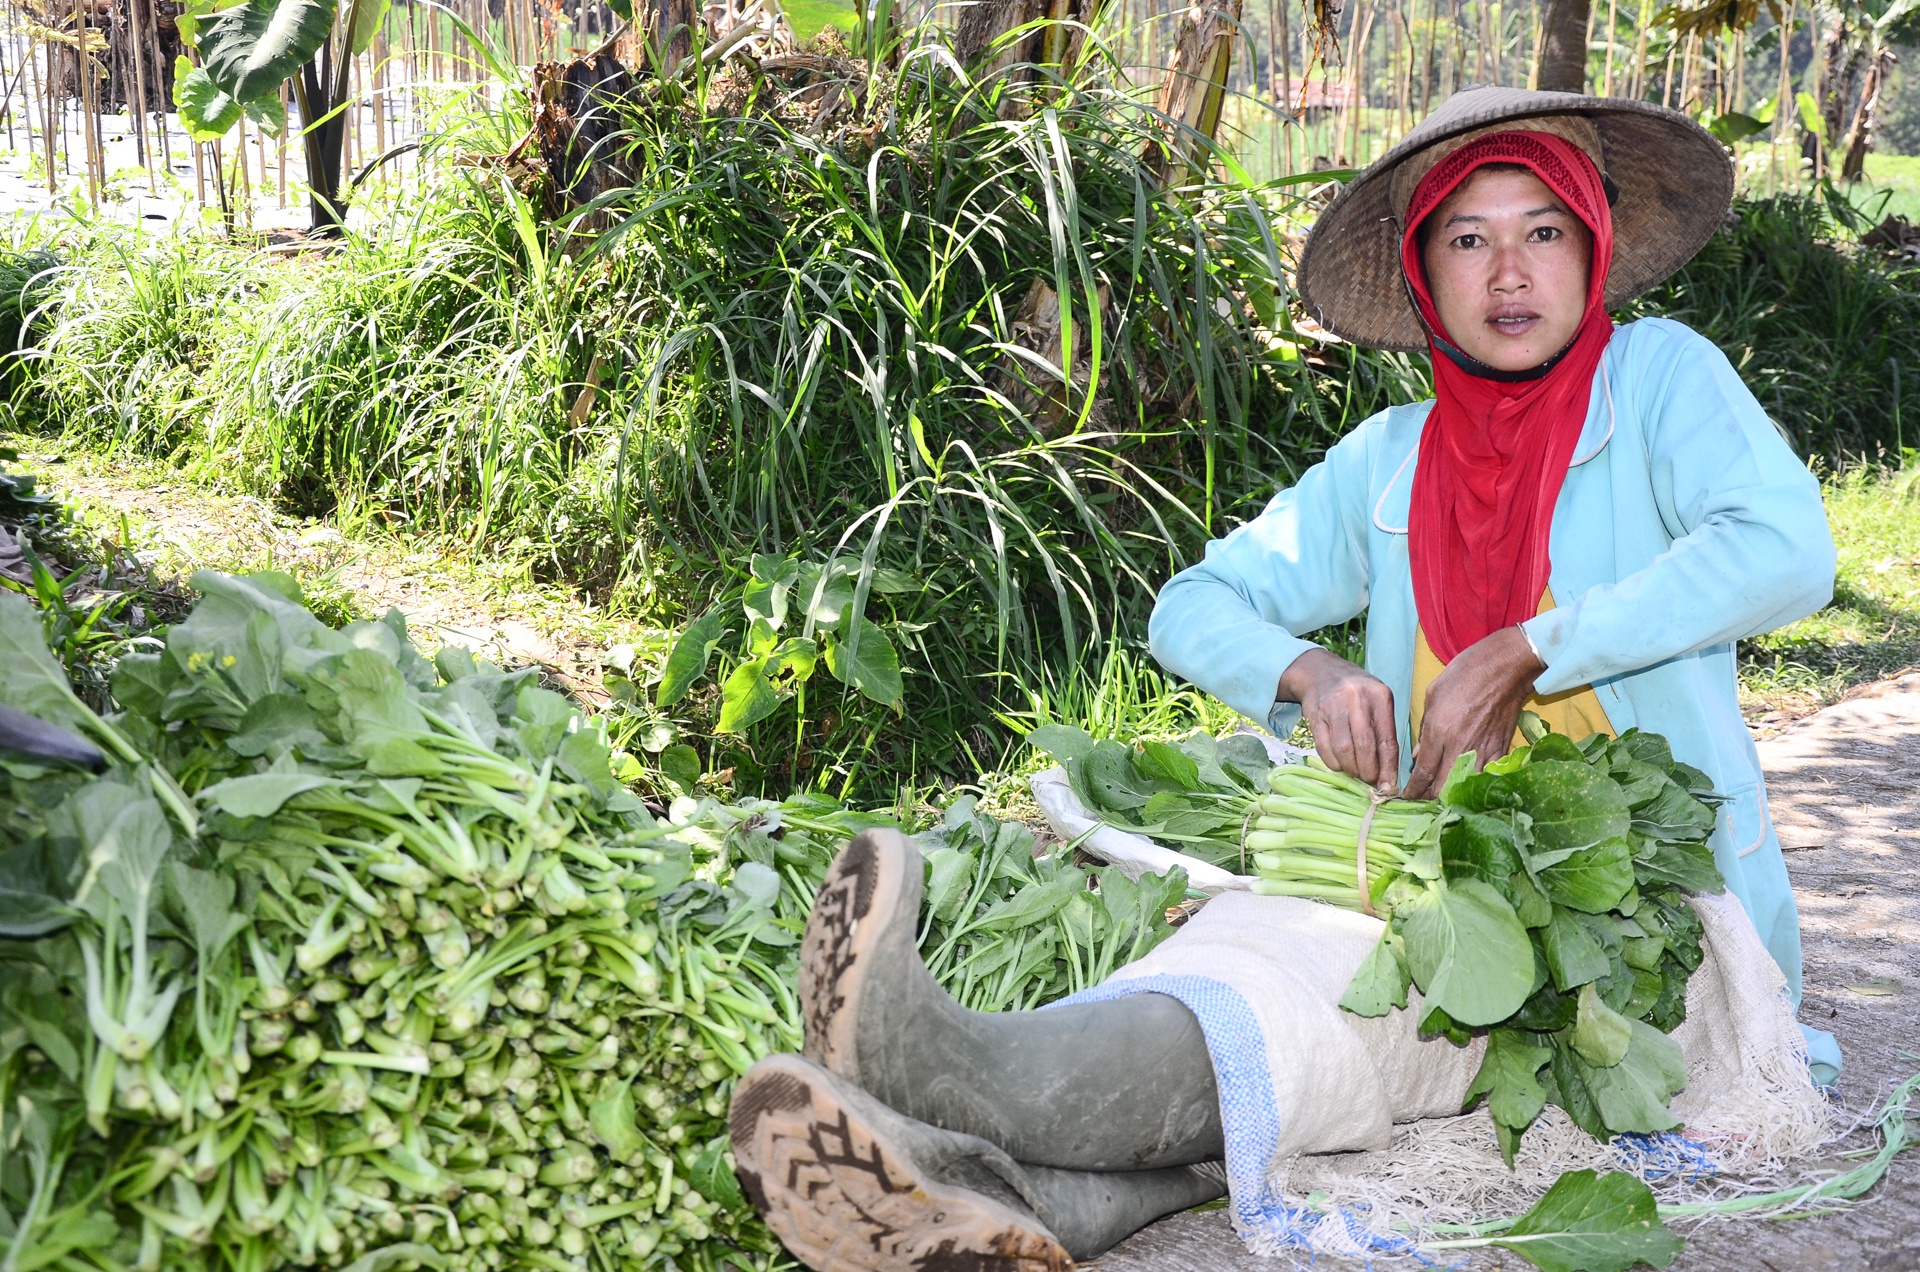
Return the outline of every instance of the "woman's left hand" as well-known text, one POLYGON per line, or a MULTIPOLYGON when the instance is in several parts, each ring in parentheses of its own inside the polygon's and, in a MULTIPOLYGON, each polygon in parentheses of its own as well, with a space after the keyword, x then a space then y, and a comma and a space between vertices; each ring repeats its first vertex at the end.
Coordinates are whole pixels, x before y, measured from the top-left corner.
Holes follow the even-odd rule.
POLYGON ((1429 688, 1412 770, 1404 795, 1411 799, 1433 799, 1459 756, 1473 750, 1482 766, 1508 752, 1521 710, 1545 667, 1518 626, 1508 626, 1478 641, 1461 652, 1434 680, 1429 688))

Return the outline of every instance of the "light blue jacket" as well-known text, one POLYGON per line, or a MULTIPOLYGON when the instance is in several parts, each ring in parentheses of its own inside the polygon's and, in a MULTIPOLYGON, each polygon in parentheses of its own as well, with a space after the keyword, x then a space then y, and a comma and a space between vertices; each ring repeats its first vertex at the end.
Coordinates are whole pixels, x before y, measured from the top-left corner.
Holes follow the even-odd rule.
MULTIPOLYGON (((1553 514, 1550 586, 1558 607, 1523 624, 1547 668, 1534 685, 1543 695, 1590 683, 1616 732, 1635 726, 1667 736, 1676 757, 1707 772, 1727 799, 1712 840, 1718 864, 1784 973, 1797 1008, 1802 973, 1797 912, 1767 806, 1757 753, 1738 705, 1734 642, 1812 614, 1831 596, 1836 556, 1817 485, 1718 348, 1680 323, 1645 318, 1616 329, 1596 375, 1588 419, 1553 514)), ((1160 592, 1149 630, 1155 659, 1284 737, 1298 720, 1298 706, 1274 701, 1279 676, 1308 645, 1302 635, 1367 612, 1366 665, 1395 694, 1403 781, 1413 755, 1408 726, 1416 616, 1406 544, 1410 491, 1427 403, 1391 408, 1364 422, 1251 522, 1209 545, 1203 561, 1173 577, 1160 592)), ((1808 1031, 1817 1059, 1838 1066, 1836 1049, 1808 1031)))

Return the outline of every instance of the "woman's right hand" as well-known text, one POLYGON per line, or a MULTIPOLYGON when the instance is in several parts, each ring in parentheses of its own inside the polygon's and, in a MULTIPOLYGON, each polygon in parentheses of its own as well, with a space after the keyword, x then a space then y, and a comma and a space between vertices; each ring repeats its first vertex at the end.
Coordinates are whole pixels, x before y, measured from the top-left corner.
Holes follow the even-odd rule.
POLYGON ((1386 792, 1397 787, 1399 758, 1392 692, 1384 683, 1361 668, 1325 650, 1316 647, 1299 655, 1280 677, 1276 698, 1300 704, 1312 732, 1318 757, 1330 767, 1386 792))

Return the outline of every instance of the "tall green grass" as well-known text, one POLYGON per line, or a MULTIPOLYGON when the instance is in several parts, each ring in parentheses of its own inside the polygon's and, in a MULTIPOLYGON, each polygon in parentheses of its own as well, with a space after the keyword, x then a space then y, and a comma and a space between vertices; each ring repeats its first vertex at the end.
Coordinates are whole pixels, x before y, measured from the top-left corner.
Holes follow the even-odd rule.
MULTIPOLYGON (((743 585, 751 553, 858 560, 861 602, 903 652, 908 690, 901 715, 856 698, 789 707, 739 737, 712 738, 713 694, 696 692, 666 722, 702 742, 703 761, 747 788, 963 774, 1005 746, 996 707, 1024 708, 1024 686, 1067 682, 1113 630, 1141 633, 1155 587, 1373 409, 1424 391, 1418 365, 1330 347, 1305 360, 1288 325, 1284 230, 1291 189, 1231 175, 1165 191, 1145 158, 1158 124, 1120 85, 1053 86, 1047 109, 1003 121, 999 91, 911 59, 828 139, 751 102, 708 111, 698 86, 641 100, 610 152, 629 179, 573 222, 548 220, 540 174, 471 156, 505 152, 526 122, 509 112, 448 131, 428 158, 431 182, 328 254, 281 261, 199 239, 148 240, 101 229, 73 243, 40 327, 38 372, 15 410, 90 443, 156 453, 300 510, 396 523, 475 545, 519 537, 542 545, 548 568, 604 602, 676 625, 743 585), (1037 282, 1058 298, 1038 316, 1071 330, 1072 384, 1038 354, 1014 321, 1037 282), (870 590, 878 569, 919 587, 870 590)), ((637 701, 635 727, 658 723, 637 701)))
POLYGON ((1737 201, 1731 221, 1675 276, 1636 303, 1630 316, 1654 312, 1688 323, 1725 350, 1750 388, 1805 454, 1835 461, 1900 462, 1900 449, 1920 444, 1920 270, 1857 246, 1857 233, 1871 222, 1837 196, 1814 193, 1737 201))

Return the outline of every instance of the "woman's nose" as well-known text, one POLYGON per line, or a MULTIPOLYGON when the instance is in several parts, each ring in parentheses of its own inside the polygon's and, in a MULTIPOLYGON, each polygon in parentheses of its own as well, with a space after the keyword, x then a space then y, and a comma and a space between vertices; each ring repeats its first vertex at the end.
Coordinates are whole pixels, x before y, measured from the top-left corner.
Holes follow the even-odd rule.
POLYGON ((1528 290, 1530 280, 1522 265, 1521 253, 1511 248, 1495 247, 1490 289, 1497 294, 1508 294, 1528 290))

